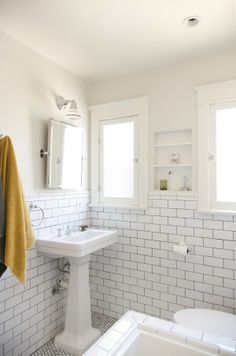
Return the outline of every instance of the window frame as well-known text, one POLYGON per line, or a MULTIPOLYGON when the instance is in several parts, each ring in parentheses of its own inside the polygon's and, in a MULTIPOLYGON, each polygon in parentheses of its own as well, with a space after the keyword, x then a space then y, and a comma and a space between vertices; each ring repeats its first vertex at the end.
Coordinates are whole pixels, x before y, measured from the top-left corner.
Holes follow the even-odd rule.
POLYGON ((218 201, 217 198, 217 166, 215 156, 216 158, 216 112, 221 109, 236 108, 236 101, 229 101, 210 105, 209 128, 209 151, 214 157, 209 164, 209 177, 211 186, 210 193, 210 205, 213 209, 222 210, 236 210, 236 201, 234 202, 218 201))
POLYGON ((214 182, 212 183, 211 177, 214 172, 214 164, 211 164, 211 157, 212 149, 211 142, 213 142, 211 129, 212 111, 214 106, 219 105, 229 104, 232 102, 236 101, 236 80, 227 81, 198 87, 195 88, 197 95, 197 149, 198 157, 197 161, 198 169, 198 207, 199 211, 213 212, 232 213, 236 213, 236 208, 234 208, 234 203, 226 202, 223 204, 215 204, 214 191, 216 194, 216 188, 214 182))
POLYGON ((131 99, 90 106, 90 133, 91 131, 90 160, 91 163, 90 168, 91 178, 90 182, 91 188, 91 204, 94 205, 132 206, 136 207, 141 206, 146 206, 147 202, 148 184, 148 113, 148 97, 141 97, 131 99), (123 198, 105 198, 101 197, 103 190, 101 186, 101 167, 100 163, 101 153, 100 128, 100 123, 109 120, 120 120, 132 118, 132 117, 136 119, 137 123, 136 127, 137 137, 138 164, 135 165, 137 172, 137 182, 135 192, 135 199, 123 198))

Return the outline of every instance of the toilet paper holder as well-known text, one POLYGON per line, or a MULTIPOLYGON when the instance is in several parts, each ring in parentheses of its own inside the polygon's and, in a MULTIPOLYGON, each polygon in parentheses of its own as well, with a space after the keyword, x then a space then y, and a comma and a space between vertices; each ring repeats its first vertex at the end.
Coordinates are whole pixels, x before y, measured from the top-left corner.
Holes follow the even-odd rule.
POLYGON ((180 255, 185 256, 191 252, 191 248, 188 246, 183 242, 179 242, 178 244, 173 245, 173 252, 180 255))

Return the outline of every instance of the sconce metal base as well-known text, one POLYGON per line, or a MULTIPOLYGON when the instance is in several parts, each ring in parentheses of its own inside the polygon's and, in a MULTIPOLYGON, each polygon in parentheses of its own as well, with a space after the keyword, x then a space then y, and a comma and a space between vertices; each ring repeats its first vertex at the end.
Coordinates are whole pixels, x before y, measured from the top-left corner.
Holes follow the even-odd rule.
POLYGON ((57 96, 56 98, 56 102, 57 106, 61 111, 63 107, 64 109, 70 101, 71 100, 67 100, 61 96, 57 96))
POLYGON ((41 149, 40 152, 40 157, 42 158, 47 157, 49 153, 43 149, 41 149))

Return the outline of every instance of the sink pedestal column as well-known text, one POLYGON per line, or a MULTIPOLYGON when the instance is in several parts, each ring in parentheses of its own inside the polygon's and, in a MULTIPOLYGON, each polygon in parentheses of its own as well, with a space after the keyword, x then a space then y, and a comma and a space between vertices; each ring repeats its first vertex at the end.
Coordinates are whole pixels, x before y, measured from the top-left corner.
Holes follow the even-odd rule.
POLYGON ((100 332, 96 329, 92 328, 91 323, 91 304, 89 284, 89 265, 90 255, 78 258, 69 257, 70 265, 70 275, 68 299, 67 304, 65 328, 63 332, 56 336, 55 341, 55 346, 79 356, 83 354, 88 347, 100 336, 100 332))

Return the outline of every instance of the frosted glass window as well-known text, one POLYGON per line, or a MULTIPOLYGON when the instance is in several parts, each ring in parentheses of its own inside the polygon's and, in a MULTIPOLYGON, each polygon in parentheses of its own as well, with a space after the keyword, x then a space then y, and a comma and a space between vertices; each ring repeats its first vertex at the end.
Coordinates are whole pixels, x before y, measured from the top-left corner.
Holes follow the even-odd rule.
POLYGON ((62 186, 67 189, 80 188, 82 187, 83 165, 83 139, 84 129, 80 128, 69 128, 67 127, 64 132, 63 154, 62 165, 62 186))
POLYGON ((104 198, 112 197, 115 198, 134 198, 134 126, 135 126, 133 121, 124 121, 119 123, 115 119, 116 123, 104 124, 102 126, 102 143, 103 147, 102 172, 102 185, 104 198))
POLYGON ((221 109, 216 111, 216 196, 217 194, 216 200, 220 202, 236 202, 236 106, 231 108, 221 109))

